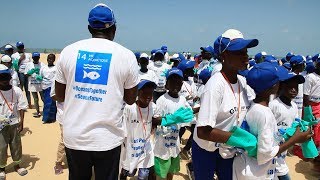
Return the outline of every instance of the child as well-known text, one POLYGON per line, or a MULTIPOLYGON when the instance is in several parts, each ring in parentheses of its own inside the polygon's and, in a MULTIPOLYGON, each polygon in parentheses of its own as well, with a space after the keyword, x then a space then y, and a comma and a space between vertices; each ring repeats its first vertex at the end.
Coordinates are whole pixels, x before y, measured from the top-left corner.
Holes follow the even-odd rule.
MULTIPOLYGON (((290 59, 290 63, 292 70, 290 70, 296 74, 300 74, 304 71, 305 67, 305 57, 304 57, 300 55, 295 55, 290 59)), ((298 107, 298 110, 299 118, 302 118, 303 100, 303 84, 299 84, 298 93, 296 97, 292 100, 297 104, 298 107)))
POLYGON ((155 72, 156 76, 156 80, 153 81, 156 82, 157 82, 157 88, 155 89, 153 98, 154 102, 162 95, 165 93, 166 93, 165 84, 165 78, 163 75, 163 74, 166 70, 170 69, 170 66, 166 63, 164 63, 164 52, 161 50, 157 50, 154 54, 154 62, 152 66, 150 66, 150 70, 152 70, 155 72))
MULTIPOLYGON (((195 84, 193 80, 194 72, 195 61, 185 60, 184 60, 179 63, 178 68, 179 69, 183 72, 183 83, 180 93, 179 91, 179 96, 181 96, 185 97, 190 106, 190 107, 194 107, 195 97, 196 99, 197 93, 197 89, 195 84)), ((195 119, 194 122, 190 124, 191 123, 185 124, 181 124, 180 133, 179 135, 180 139, 181 139, 186 130, 186 127, 190 126, 190 131, 191 133, 185 146, 182 150, 181 153, 184 159, 190 159, 191 155, 190 151, 193 139, 193 133, 195 126, 195 119)))
POLYGON ((19 87, 20 83, 19 79, 18 74, 14 69, 11 69, 12 67, 12 59, 9 55, 6 55, 2 56, 1 60, 1 64, 3 64, 9 68, 7 69, 10 69, 12 80, 11 78, 11 85, 18 87, 19 87))
POLYGON ((42 87, 44 99, 43 116, 42 121, 44 122, 42 123, 47 123, 54 122, 56 119, 56 115, 57 111, 56 102, 50 97, 50 93, 53 82, 54 84, 54 79, 56 71, 56 68, 54 64, 55 60, 55 55, 53 54, 49 54, 47 57, 47 59, 48 65, 45 65, 41 67, 40 72, 40 76, 44 77, 43 78, 42 83, 42 87))
MULTIPOLYGON (((171 126, 157 126, 155 138, 155 146, 154 150, 155 160, 155 171, 157 176, 171 180, 173 179, 173 174, 180 171, 180 160, 179 156, 180 150, 179 125, 175 124, 171 126)), ((163 117, 165 117, 168 115, 173 114, 180 108, 184 107, 191 108, 187 101, 183 96, 179 96, 180 91, 183 83, 183 75, 182 71, 176 68, 172 68, 167 72, 166 76, 167 80, 166 85, 168 92, 161 96, 156 102, 157 105, 156 116, 161 116, 157 118, 162 120, 162 124, 164 121, 163 117)), ((192 121, 192 118, 188 120, 192 121)))
POLYGON ((6 176, 5 172, 5 168, 7 164, 7 149, 9 145, 12 158, 15 164, 14 168, 17 173, 22 176, 26 175, 28 173, 26 169, 19 166, 21 162, 22 156, 22 147, 20 133, 23 129, 24 117, 24 112, 27 108, 27 103, 20 88, 10 85, 11 75, 10 70, 4 65, 0 63, 0 146, 1 144, 0 153, 0 179, 4 180, 6 176))
POLYGON ((35 107, 37 112, 36 113, 34 116, 34 117, 39 118, 41 115, 39 108, 39 104, 38 91, 43 102, 44 101, 43 96, 43 94, 41 82, 43 78, 40 74, 40 70, 43 65, 40 61, 39 63, 40 57, 40 53, 36 52, 33 52, 32 55, 33 62, 31 62, 27 63, 25 70, 25 73, 28 77, 28 90, 31 92, 34 99, 35 107))
POLYGON ((290 147, 296 143, 301 143, 307 140, 312 136, 310 128, 305 132, 300 132, 300 128, 298 128, 293 136, 287 141, 280 145, 278 143, 275 138, 280 138, 277 133, 276 120, 270 108, 268 107, 270 95, 278 91, 279 83, 280 80, 284 80, 288 75, 287 71, 281 67, 273 65, 267 62, 263 62, 254 66, 248 73, 247 78, 248 85, 254 89, 256 96, 247 114, 244 122, 247 122, 248 131, 252 134, 257 137, 257 153, 256 157, 250 157, 245 153, 240 152, 240 155, 235 157, 233 165, 233 179, 240 179, 238 180, 247 179, 273 179, 275 171, 275 157, 279 155, 290 147))
MULTIPOLYGON (((315 56, 314 55, 313 59, 315 62, 315 69, 313 73, 308 74, 305 78, 306 80, 304 84, 304 99, 303 103, 305 108, 309 106, 311 106, 313 115, 314 115, 317 120, 319 120, 320 118, 320 56, 319 54, 315 56)), ((318 123, 318 124, 314 126, 314 141, 319 151, 320 151, 320 123, 318 123)), ((318 156, 315 160, 315 165, 319 167, 314 167, 319 170, 320 168, 320 156, 318 156)))
POLYGON ((154 71, 153 70, 149 70, 148 68, 149 62, 149 58, 147 54, 146 53, 142 53, 139 59, 138 58, 138 62, 140 66, 140 68, 139 75, 140 79, 147 79, 155 82, 156 84, 157 82, 157 77, 154 71))
MULTIPOLYGON (((297 104, 292 101, 298 94, 298 85, 305 82, 305 80, 303 76, 290 72, 287 77, 284 81, 280 83, 279 93, 279 97, 274 100, 270 102, 269 106, 275 117, 277 125, 277 130, 290 128, 295 118, 299 118, 298 109, 297 104)), ((288 166, 286 165, 285 158, 288 151, 285 151, 279 155, 276 160, 276 175, 279 180, 286 179, 290 179, 288 166)), ((280 145, 285 142, 282 139, 279 144, 280 145)))
POLYGON ((138 85, 138 99, 135 104, 131 105, 126 105, 123 116, 125 123, 127 127, 127 135, 125 143, 125 151, 124 156, 122 163, 122 169, 121 173, 120 178, 125 180, 127 176, 131 177, 135 175, 137 167, 139 168, 138 175, 138 179, 144 180, 148 179, 150 169, 154 164, 154 156, 153 152, 151 139, 150 139, 152 127, 152 118, 154 114, 156 107, 152 100, 153 92, 156 85, 155 83, 149 80, 142 80, 138 85))

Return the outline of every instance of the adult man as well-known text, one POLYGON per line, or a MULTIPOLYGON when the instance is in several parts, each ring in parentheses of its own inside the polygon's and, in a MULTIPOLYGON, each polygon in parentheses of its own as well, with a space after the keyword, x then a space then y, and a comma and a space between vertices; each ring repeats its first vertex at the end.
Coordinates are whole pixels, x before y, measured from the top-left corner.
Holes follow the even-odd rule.
POLYGON ((16 43, 17 51, 16 53, 15 53, 11 56, 13 61, 14 61, 18 60, 18 64, 19 68, 18 69, 18 73, 20 84, 20 88, 25 91, 27 100, 28 101, 29 109, 31 108, 31 102, 30 93, 28 89, 28 77, 25 72, 25 68, 27 63, 32 62, 30 54, 25 53, 25 47, 23 42, 20 41, 16 43))
POLYGON ((89 22, 88 28, 92 36, 92 38, 79 41, 64 48, 60 55, 60 59, 57 64, 56 81, 56 97, 59 102, 64 102, 63 132, 64 136, 64 141, 69 168, 69 179, 74 180, 87 180, 91 179, 93 166, 95 173, 95 179, 118 179, 120 152, 121 150, 120 145, 124 142, 125 132, 122 118, 123 110, 125 103, 131 105, 136 101, 137 89, 136 85, 139 83, 138 72, 138 65, 134 54, 129 50, 118 44, 113 41, 116 30, 116 22, 113 11, 106 4, 98 4, 90 11, 88 20, 89 22))

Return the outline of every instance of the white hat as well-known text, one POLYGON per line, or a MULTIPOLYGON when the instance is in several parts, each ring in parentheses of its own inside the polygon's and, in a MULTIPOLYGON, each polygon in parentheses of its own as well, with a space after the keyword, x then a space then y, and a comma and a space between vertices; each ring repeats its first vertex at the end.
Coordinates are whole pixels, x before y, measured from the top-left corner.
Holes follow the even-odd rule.
POLYGON ((13 49, 13 46, 9 44, 7 44, 4 48, 5 50, 12 49, 13 49))
POLYGON ((1 57, 1 61, 0 62, 6 62, 4 63, 8 62, 11 62, 12 61, 11 57, 7 55, 4 55, 1 57))
POLYGON ((149 59, 149 58, 148 54, 144 53, 143 52, 140 56, 140 58, 145 58, 149 59))

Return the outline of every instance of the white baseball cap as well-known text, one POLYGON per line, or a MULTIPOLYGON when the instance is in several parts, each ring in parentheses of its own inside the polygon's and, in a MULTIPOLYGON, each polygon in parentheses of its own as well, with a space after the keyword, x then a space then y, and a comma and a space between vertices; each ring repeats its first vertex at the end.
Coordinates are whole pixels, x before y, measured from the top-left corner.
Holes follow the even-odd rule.
POLYGON ((7 55, 3 55, 1 58, 1 61, 0 62, 6 62, 4 63, 11 62, 12 61, 11 57, 7 55))

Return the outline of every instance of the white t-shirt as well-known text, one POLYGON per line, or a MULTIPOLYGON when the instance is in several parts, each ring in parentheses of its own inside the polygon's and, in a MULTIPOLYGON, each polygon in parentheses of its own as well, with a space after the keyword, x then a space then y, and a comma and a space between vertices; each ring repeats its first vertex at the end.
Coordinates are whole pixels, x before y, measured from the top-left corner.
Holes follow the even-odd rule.
MULTIPOLYGON (((279 97, 269 103, 269 106, 274 115, 277 122, 277 130, 281 129, 285 129, 290 128, 295 118, 299 117, 297 105, 292 101, 290 106, 287 105, 282 102, 279 97)), ((288 166, 286 164, 285 159, 287 152, 287 151, 280 153, 282 154, 277 157, 276 164, 276 175, 281 176, 288 174, 289 170, 288 166)), ((284 138, 280 138, 282 139, 279 144, 279 145, 285 142, 284 138)))
POLYGON ((168 52, 166 52, 164 56, 164 58, 165 62, 169 62, 170 60, 170 56, 168 52))
POLYGON ((179 93, 179 96, 181 96, 185 97, 191 107, 195 106, 194 105, 193 99, 196 97, 197 97, 197 88, 194 82, 189 80, 190 81, 183 81, 183 84, 179 93))
POLYGON ((308 74, 305 79, 304 88, 303 90, 304 94, 309 96, 309 100, 313 102, 319 103, 320 101, 320 76, 314 72, 309 74, 308 74))
POLYGON ((3 124, 13 125, 19 123, 20 113, 19 115, 19 110, 26 110, 28 105, 26 99, 23 94, 22 90, 18 87, 12 86, 11 90, 6 91, 0 90, 0 123, 0 131, 3 127, 3 124), (12 112, 8 106, 12 107, 12 112))
POLYGON ((245 118, 248 124, 250 133, 257 137, 257 157, 250 157, 244 152, 234 158, 233 167, 233 179, 238 180, 257 179, 261 180, 270 179, 270 180, 274 178, 276 163, 276 157, 275 157, 279 150, 278 142, 274 139, 279 135, 277 132, 277 124, 274 116, 270 108, 256 103, 252 103, 252 105, 247 114, 245 118))
POLYGON ((11 81, 11 85, 14 86, 19 87, 20 83, 19 79, 18 74, 15 70, 11 70, 11 78, 12 76, 11 81))
POLYGON ((156 83, 157 85, 158 81, 157 83, 157 77, 154 71, 152 70, 148 70, 146 73, 142 72, 139 70, 139 78, 142 80, 143 79, 152 81, 156 83))
POLYGON ((52 86, 53 82, 54 83, 56 71, 56 66, 53 66, 49 67, 48 65, 44 65, 40 70, 40 74, 43 78, 42 83, 42 89, 44 90, 52 86))
POLYGON ((211 59, 212 60, 204 60, 199 64, 197 73, 198 75, 202 72, 201 71, 210 67, 212 68, 212 74, 217 73, 215 72, 220 72, 222 69, 222 65, 219 61, 211 59))
POLYGON ((152 127, 152 118, 156 110, 156 106, 152 101, 147 108, 140 108, 140 112, 136 103, 132 105, 126 105, 123 116, 126 126, 127 132, 127 136, 125 142, 125 150, 124 157, 122 163, 123 168, 131 172, 135 169, 140 168, 149 168, 154 165, 154 161, 153 144, 151 137, 150 139, 152 127))
MULTIPOLYGON (((34 73, 32 75, 28 76, 28 90, 31 92, 38 92, 42 91, 42 85, 41 81, 36 80, 36 75, 38 74, 34 73)), ((39 68, 39 70, 45 65, 41 62, 38 62, 38 64, 34 64, 33 62, 30 62, 26 64, 25 70, 25 74, 27 74, 28 71, 34 68, 39 68)))
MULTIPOLYGON (((155 143, 154 154, 155 156, 164 160, 167 160, 172 157, 174 158, 178 156, 180 152, 180 142, 179 133, 180 125, 172 125, 176 128, 171 128, 171 126, 166 127, 162 126, 157 126, 156 132, 155 135, 155 143)), ((156 116, 158 115, 162 117, 165 117, 165 115, 174 113, 174 112, 178 110, 179 108, 184 107, 190 108, 190 106, 187 101, 183 96, 179 96, 178 98, 174 98, 172 97, 167 93, 166 93, 160 97, 159 98, 156 102, 157 106, 155 114, 156 116)))
POLYGON ((121 117, 122 116, 125 103, 123 99, 124 95, 124 89, 130 89, 134 87, 139 83, 138 72, 139 70, 135 55, 131 51, 112 41, 100 38, 91 38, 76 42, 64 48, 60 55, 60 58, 57 64, 56 81, 66 85, 63 118, 63 125, 64 143, 67 148, 86 151, 106 151, 119 146, 123 143, 125 135, 124 123, 121 117))
MULTIPOLYGON (((240 126, 243 120, 250 105, 248 100, 247 91, 247 84, 245 78, 239 75, 238 76, 238 82, 232 86, 234 90, 235 94, 231 91, 230 85, 224 78, 220 72, 216 72, 218 73, 213 74, 205 86, 204 91, 201 97, 201 107, 198 116, 197 123, 194 134, 194 140, 201 148, 212 152, 218 149, 221 143, 212 142, 198 138, 197 133, 197 127, 205 126, 209 126, 226 131, 231 131, 234 126, 240 126), (238 83, 240 83, 240 106, 241 110, 238 117, 239 92, 238 87, 238 83)), ((221 148, 220 153, 223 157, 222 151, 227 150, 227 148, 221 148)), ((234 154, 229 154, 228 157, 233 157, 234 154)))
MULTIPOLYGON (((57 111, 56 116, 56 121, 61 125, 62 125, 63 113, 63 109, 64 103, 62 102, 56 102, 57 111)), ((51 89, 50 93, 50 97, 51 97, 55 96, 55 83, 53 83, 51 89)))
POLYGON ((157 65, 153 63, 153 65, 149 67, 149 68, 155 72, 156 76, 156 81, 154 82, 157 82, 157 86, 159 86, 154 90, 156 91, 161 92, 165 91, 166 77, 162 75, 165 70, 169 70, 171 68, 168 64, 164 63, 160 66, 157 66, 157 65))
MULTIPOLYGON (((30 54, 26 53, 24 53, 25 55, 25 59, 20 62, 22 63, 20 63, 18 72, 21 73, 25 74, 25 70, 27 63, 32 62, 32 59, 30 54)), ((18 52, 15 53, 11 55, 13 56, 11 56, 13 60, 17 60, 15 59, 19 60, 21 56, 18 52)))

